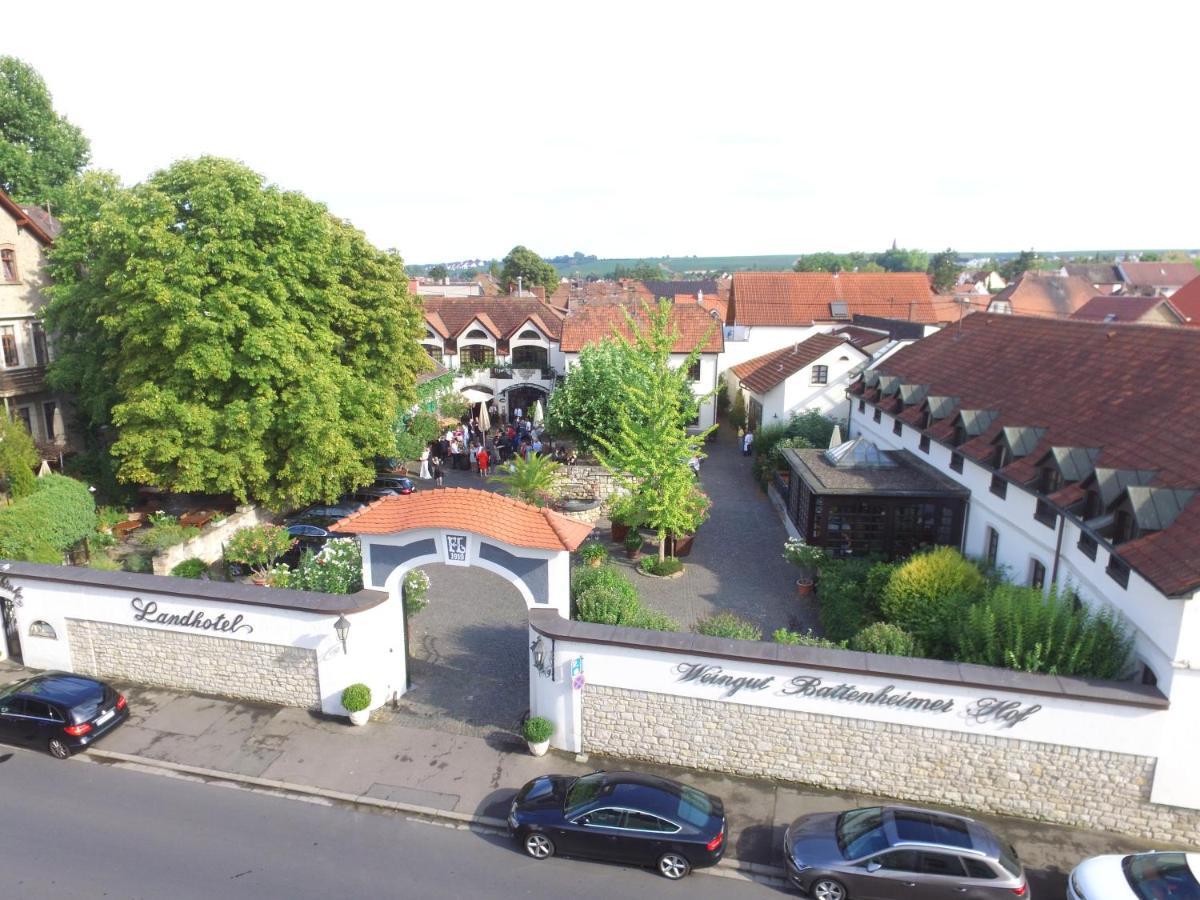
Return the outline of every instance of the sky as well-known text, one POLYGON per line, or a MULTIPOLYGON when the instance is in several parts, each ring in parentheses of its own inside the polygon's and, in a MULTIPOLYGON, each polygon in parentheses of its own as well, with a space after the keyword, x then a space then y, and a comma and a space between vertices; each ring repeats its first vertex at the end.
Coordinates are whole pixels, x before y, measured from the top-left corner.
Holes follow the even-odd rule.
POLYGON ((57 108, 91 138, 93 167, 113 170, 131 185, 178 159, 210 154, 240 159, 275 184, 305 193, 412 263, 502 257, 516 243, 550 256, 577 251, 607 257, 761 254, 884 249, 893 242, 926 250, 1121 249, 1199 247, 1195 39, 1200 23, 1200 2, 1172 2, 895 2, 655 2, 338 2, 85 3, 63 0, 6 8, 0 51, 32 64, 47 81, 57 108))

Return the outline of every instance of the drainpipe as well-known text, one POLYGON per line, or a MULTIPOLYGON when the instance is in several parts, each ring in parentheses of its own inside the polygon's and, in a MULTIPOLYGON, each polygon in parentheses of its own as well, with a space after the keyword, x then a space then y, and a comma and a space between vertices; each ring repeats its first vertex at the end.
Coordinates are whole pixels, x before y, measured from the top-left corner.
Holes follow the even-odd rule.
POLYGON ((1060 519, 1052 568, 1051 581, 1051 586, 1057 586, 1057 578, 1061 554, 1061 549, 1065 527, 1066 515, 1061 513, 1058 518, 1060 519))

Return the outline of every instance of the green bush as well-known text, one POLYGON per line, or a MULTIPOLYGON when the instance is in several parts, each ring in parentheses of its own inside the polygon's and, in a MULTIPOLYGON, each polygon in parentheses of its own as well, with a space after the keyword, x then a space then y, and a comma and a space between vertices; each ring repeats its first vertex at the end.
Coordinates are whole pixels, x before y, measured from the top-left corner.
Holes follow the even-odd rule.
POLYGON ((342 705, 349 713, 357 712, 369 709, 371 702, 371 691, 367 685, 360 683, 355 683, 344 689, 341 698, 342 705))
POLYGON ((145 555, 138 553, 131 553, 124 558, 123 565, 124 570, 133 573, 148 573, 152 571, 152 560, 150 556, 145 555))
POLYGON ((34 471, 39 464, 40 458, 32 438, 22 422, 4 415, 0 420, 0 476, 9 495, 15 500, 30 496, 37 490, 37 482, 34 471))
POLYGON ((249 566, 257 576, 265 577, 276 560, 294 546, 296 542, 282 526, 270 524, 260 524, 236 530, 225 547, 225 558, 230 561, 249 566))
POLYGON ((670 576, 683 570, 683 562, 676 557, 667 557, 661 560, 653 556, 642 558, 638 567, 643 571, 655 576, 670 576))
POLYGON ((157 550, 163 550, 189 540, 199 534, 201 530, 197 527, 180 525, 173 517, 167 517, 154 524, 151 528, 137 533, 136 540, 144 546, 157 550))
POLYGON ((845 642, 836 642, 816 636, 811 630, 799 632, 781 628, 773 631, 772 638, 777 643, 792 646, 805 646, 829 649, 845 649, 845 642))
POLYGON ((680 630, 679 623, 665 614, 650 610, 642 606, 634 621, 629 627, 666 632, 676 632, 680 630))
POLYGON ((907 631, 935 657, 944 658, 953 654, 956 643, 956 632, 969 607, 982 599, 986 590, 986 581, 976 565, 951 547, 940 547, 912 557, 896 569, 883 592, 880 604, 884 619, 907 631))
POLYGON ((729 424, 736 429, 744 429, 746 424, 746 411, 745 402, 740 387, 736 392, 730 406, 728 417, 729 424))
POLYGON ((708 636, 744 640, 756 641, 761 640, 762 634, 761 629, 756 625, 729 612, 719 612, 699 621, 694 628, 697 633, 708 636))
POLYGON ((787 435, 792 438, 799 438, 805 441, 807 447, 823 448, 828 447, 834 426, 833 420, 825 416, 814 408, 804 413, 792 415, 786 427, 787 435))
POLYGON ((208 574, 209 566, 204 560, 194 557, 183 560, 173 567, 170 573, 172 576, 191 579, 198 579, 203 578, 208 574))
POLYGON ((818 563, 819 574, 817 599, 823 631, 833 641, 847 641, 866 626, 880 619, 881 597, 895 569, 894 565, 870 559, 835 559, 827 557, 818 563))
POLYGON ((850 649, 863 652, 899 656, 919 656, 917 645, 913 636, 892 623, 876 622, 864 628, 851 638, 849 644, 850 649))
POLYGON ((956 658, 964 662, 1035 672, 1109 679, 1119 678, 1126 674, 1132 646, 1132 639, 1108 608, 1095 613, 1080 605, 1072 592, 1052 592, 1046 597, 1037 589, 1002 583, 996 587, 985 601, 970 608, 959 631, 956 658))
POLYGON ((642 608, 634 588, 627 583, 621 584, 598 584, 584 591, 576 601, 579 620, 599 624, 635 627, 642 608))
POLYGON ((577 569, 573 575, 571 593, 573 599, 577 599, 586 591, 598 585, 624 585, 636 595, 636 590, 626 577, 617 569, 610 565, 604 565, 599 567, 586 567, 577 569))
POLYGON ((35 492, 0 509, 0 557, 17 560, 44 561, 48 554, 47 547, 60 552, 56 561, 61 562, 61 553, 95 531, 97 519, 94 501, 86 484, 58 474, 50 474, 37 479, 35 492))
POLYGON ((582 546, 579 551, 580 558, 585 562, 591 563, 597 560, 603 562, 607 560, 609 556, 609 552, 603 544, 594 541, 590 541, 582 546))
POLYGON ((523 723, 523 735, 526 741, 536 744, 550 740, 555 728, 551 721, 542 717, 532 716, 523 723))
POLYGON ((91 556, 86 566, 96 570, 105 571, 121 571, 122 567, 120 563, 114 560, 105 553, 102 553, 91 556))
MULTIPOLYGON (((306 549, 294 572, 290 572, 286 579, 286 587, 291 589, 336 594, 348 594, 355 593, 362 589, 362 562, 361 549, 356 538, 339 538, 327 541, 318 554, 306 549)), ((272 584, 281 587, 285 586, 272 577, 272 584)))
POLYGON ((640 550, 644 542, 644 538, 636 528, 631 528, 624 540, 623 544, 626 549, 631 551, 636 550, 640 550))

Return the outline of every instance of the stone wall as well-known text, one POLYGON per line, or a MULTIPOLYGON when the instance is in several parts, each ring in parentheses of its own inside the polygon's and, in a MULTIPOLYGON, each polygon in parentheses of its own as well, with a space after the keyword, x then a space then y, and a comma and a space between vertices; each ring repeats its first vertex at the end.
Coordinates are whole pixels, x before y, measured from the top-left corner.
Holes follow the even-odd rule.
POLYGON ((1026 741, 591 685, 585 686, 582 721, 584 751, 796 782, 1009 815, 1134 835, 1151 840, 1177 842, 1200 832, 1200 811, 1152 804, 1149 799, 1155 762, 1153 758, 1026 741))
POLYGON ((320 708, 316 652, 309 649, 75 619, 67 619, 73 671, 98 677, 120 679, 236 698, 306 708, 320 708))
POLYGON ((583 465, 563 466, 560 484, 563 499, 597 499, 601 501, 601 508, 606 516, 614 497, 622 492, 612 475, 601 466, 583 465))
POLYGON ((215 525, 211 524, 205 527, 200 534, 189 540, 167 548, 153 557, 153 575, 168 575, 179 562, 195 557, 211 564, 222 559, 225 545, 236 530, 273 521, 271 513, 256 507, 234 513, 215 525))

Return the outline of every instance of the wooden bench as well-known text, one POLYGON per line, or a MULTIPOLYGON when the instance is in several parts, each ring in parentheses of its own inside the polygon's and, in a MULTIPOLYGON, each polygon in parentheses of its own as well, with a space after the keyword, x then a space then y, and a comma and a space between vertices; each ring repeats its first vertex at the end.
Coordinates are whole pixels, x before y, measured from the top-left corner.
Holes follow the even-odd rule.
POLYGON ((116 523, 112 528, 112 533, 119 539, 124 537, 129 533, 142 527, 144 523, 141 519, 134 519, 116 523))
POLYGON ((188 526, 202 528, 212 520, 218 514, 214 511, 206 510, 200 510, 187 513, 179 517, 179 523, 184 526, 188 526))

